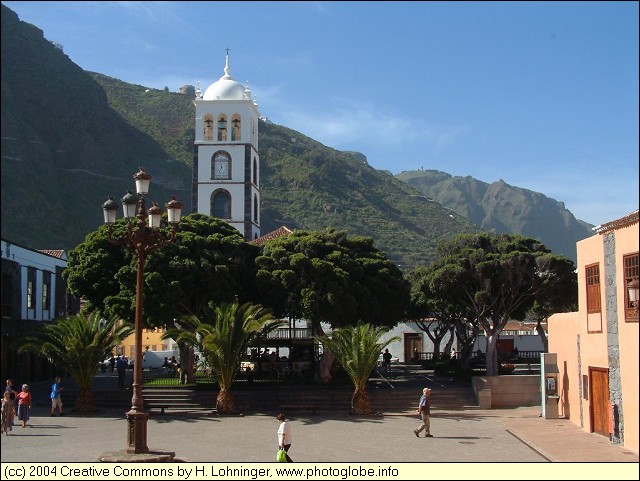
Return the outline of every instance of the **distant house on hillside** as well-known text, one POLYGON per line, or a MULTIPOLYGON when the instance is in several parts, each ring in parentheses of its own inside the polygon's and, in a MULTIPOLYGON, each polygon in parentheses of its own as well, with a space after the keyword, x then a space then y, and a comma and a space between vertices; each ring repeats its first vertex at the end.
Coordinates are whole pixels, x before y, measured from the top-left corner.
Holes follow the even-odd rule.
POLYGON ((639 337, 638 294, 639 282, 639 218, 637 210, 631 214, 595 228, 597 234, 577 243, 577 260, 579 295, 577 312, 554 314, 549 320, 549 352, 557 354, 558 382, 557 390, 560 395, 558 412, 587 432, 599 434, 637 453, 639 446, 638 359, 639 337))
POLYGON ((2 317, 0 326, 2 337, 0 366, 2 378, 12 377, 19 382, 39 380, 51 377, 51 368, 46 361, 32 354, 18 355, 12 347, 14 341, 23 337, 41 323, 46 322, 78 312, 80 302, 68 296, 66 281, 61 276, 67 265, 66 252, 59 250, 37 250, 18 245, 2 238, 1 245, 2 293, 2 317))

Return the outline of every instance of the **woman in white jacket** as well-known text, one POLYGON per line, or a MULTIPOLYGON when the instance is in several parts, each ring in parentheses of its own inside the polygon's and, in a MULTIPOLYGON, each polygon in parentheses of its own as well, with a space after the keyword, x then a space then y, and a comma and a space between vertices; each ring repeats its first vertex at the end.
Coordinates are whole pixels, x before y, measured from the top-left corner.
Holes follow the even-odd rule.
POLYGON ((279 449, 284 449, 286 456, 286 462, 293 462, 289 456, 288 451, 292 443, 291 428, 290 423, 286 421, 286 417, 283 413, 279 413, 276 417, 280 424, 279 428, 277 432, 278 443, 279 449))

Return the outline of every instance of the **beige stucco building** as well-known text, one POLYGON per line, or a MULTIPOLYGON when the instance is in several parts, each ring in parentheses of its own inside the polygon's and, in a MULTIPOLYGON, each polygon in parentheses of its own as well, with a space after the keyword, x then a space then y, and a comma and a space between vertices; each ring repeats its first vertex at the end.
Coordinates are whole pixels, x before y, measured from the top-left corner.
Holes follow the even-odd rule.
POLYGON ((627 216, 596 227, 597 234, 577 243, 577 267, 579 290, 579 312, 556 314, 549 319, 549 353, 557 353, 559 413, 586 431, 606 436, 614 443, 622 445, 638 453, 639 434, 638 377, 638 355, 639 333, 638 315, 639 245, 638 210, 627 216))
MULTIPOLYGON (((143 352, 147 350, 158 351, 170 350, 177 349, 177 344, 171 339, 164 340, 160 337, 165 333, 165 329, 159 328, 154 328, 150 329, 143 329, 142 336, 142 348, 143 352)), ((116 349, 116 354, 125 356, 131 358, 135 358, 135 334, 132 334, 124 339, 122 343, 116 349)))

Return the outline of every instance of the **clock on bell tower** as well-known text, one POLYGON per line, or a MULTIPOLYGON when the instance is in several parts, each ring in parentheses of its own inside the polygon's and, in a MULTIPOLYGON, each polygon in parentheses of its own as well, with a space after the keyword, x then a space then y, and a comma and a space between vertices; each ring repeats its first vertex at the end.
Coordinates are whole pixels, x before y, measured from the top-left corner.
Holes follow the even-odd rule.
POLYGON ((260 201, 258 135, 258 124, 259 114, 257 102, 251 99, 251 93, 248 85, 244 86, 231 77, 229 65, 229 52, 227 48, 224 74, 220 79, 213 83, 202 93, 201 88, 196 89, 194 103, 196 107, 192 197, 194 211, 223 219, 236 228, 248 241, 256 239, 260 236, 260 201))

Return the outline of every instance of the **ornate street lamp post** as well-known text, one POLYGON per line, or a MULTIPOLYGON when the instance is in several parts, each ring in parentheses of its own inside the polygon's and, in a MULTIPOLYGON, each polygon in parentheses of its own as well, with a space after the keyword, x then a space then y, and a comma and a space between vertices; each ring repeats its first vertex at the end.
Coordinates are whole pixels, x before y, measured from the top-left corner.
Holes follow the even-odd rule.
POLYGON ((144 197, 148 192, 151 176, 141 168, 134 176, 136 184, 137 197, 130 192, 122 198, 124 215, 129 220, 126 233, 118 238, 113 237, 111 228, 116 219, 117 205, 111 196, 103 205, 104 219, 109 228, 108 238, 112 243, 121 245, 132 250, 136 257, 137 268, 136 285, 134 370, 132 402, 131 410, 126 413, 128 424, 128 439, 127 454, 139 454, 150 453, 147 444, 147 425, 148 413, 144 412, 142 392, 142 350, 144 266, 148 253, 174 241, 177 227, 180 220, 182 205, 174 198, 166 204, 171 231, 168 237, 159 230, 162 217, 162 209, 155 203, 147 211, 144 197))

